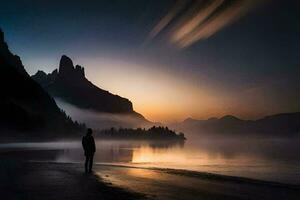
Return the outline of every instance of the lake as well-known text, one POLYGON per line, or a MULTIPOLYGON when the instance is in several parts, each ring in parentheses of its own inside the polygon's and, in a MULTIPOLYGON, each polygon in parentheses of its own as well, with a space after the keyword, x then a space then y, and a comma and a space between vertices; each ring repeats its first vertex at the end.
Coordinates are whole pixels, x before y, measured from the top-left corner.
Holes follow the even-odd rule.
MULTIPOLYGON (((251 139, 247 138, 241 139, 205 139, 190 138, 184 143, 175 142, 135 141, 108 141, 96 140, 97 150, 95 157, 95 163, 101 164, 118 165, 126 165, 137 167, 146 168, 150 167, 180 169, 214 173, 225 175, 245 177, 287 183, 300 184, 300 157, 297 152, 300 152, 299 141, 299 137, 292 140, 284 139, 251 139)), ((82 162, 84 157, 80 141, 62 141, 58 142, 30 143, 20 143, 0 144, 1 152, 10 151, 25 151, 23 150, 38 152, 30 159, 34 161, 76 162, 82 162), (47 150, 48 154, 39 153, 47 150)))

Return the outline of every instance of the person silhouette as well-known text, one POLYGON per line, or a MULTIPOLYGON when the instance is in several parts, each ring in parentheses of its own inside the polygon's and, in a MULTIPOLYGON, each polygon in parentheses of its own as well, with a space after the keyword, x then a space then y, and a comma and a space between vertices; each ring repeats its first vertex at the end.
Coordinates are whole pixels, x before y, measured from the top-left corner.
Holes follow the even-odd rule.
POLYGON ((87 173, 91 173, 92 171, 93 161, 94 153, 96 152, 96 148, 94 138, 92 135, 93 130, 89 128, 88 130, 87 128, 87 132, 85 136, 83 136, 82 141, 82 145, 84 150, 85 158, 86 156, 85 163, 85 172, 87 173))

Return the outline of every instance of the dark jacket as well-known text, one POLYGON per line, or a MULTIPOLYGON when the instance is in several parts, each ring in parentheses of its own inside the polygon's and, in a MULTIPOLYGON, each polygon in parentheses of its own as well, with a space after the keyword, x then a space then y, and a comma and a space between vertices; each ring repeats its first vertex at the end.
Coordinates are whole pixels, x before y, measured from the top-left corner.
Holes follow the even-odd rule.
POLYGON ((89 135, 85 135, 87 136, 83 136, 82 140, 82 144, 85 154, 86 155, 90 155, 94 154, 96 150, 95 143, 93 136, 89 135))

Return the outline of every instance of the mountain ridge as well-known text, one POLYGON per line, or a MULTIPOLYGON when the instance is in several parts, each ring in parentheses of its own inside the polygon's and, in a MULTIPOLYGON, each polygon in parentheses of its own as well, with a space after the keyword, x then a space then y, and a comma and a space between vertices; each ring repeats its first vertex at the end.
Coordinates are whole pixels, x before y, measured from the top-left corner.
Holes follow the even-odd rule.
POLYGON ((217 120, 229 118, 245 121, 257 121, 265 119, 267 119, 280 116, 296 115, 300 114, 300 111, 295 111, 297 112, 285 112, 273 114, 264 116, 260 118, 251 120, 252 119, 242 119, 233 115, 225 115, 221 117, 211 117, 207 119, 198 119, 190 117, 188 117, 180 122, 177 123, 183 123, 189 121, 204 121, 217 120))
POLYGON ((194 133, 199 134, 204 133, 210 135, 235 134, 233 135, 254 134, 262 135, 285 136, 292 136, 300 134, 300 112, 294 112, 292 113, 282 113, 271 115, 266 116, 262 118, 255 120, 243 120, 231 115, 227 115, 220 118, 216 118, 204 120, 200 120, 189 118, 186 119, 181 122, 172 124, 171 127, 179 131, 183 131, 187 132, 187 130, 194 133))
POLYGON ((97 86, 87 79, 85 75, 85 70, 83 66, 77 65, 74 66, 73 61, 67 55, 62 55, 59 63, 59 67, 52 72, 48 74, 40 70, 35 74, 31 76, 34 80, 42 86, 52 97, 63 101, 84 110, 88 110, 103 113, 133 116, 132 117, 136 118, 139 122, 146 123, 151 123, 141 115, 133 110, 133 106, 131 101, 126 98, 120 96, 112 93, 97 86))
POLYGON ((18 133, 22 132, 23 135, 27 137, 34 136, 41 138, 52 136, 59 136, 63 137, 68 135, 71 136, 73 131, 79 131, 84 127, 72 121, 56 104, 53 98, 38 84, 32 79, 26 71, 19 56, 13 54, 4 40, 4 34, 0 28, 0 87, 1 91, 0 102, 0 129, 6 131, 0 136, 14 136, 12 135, 7 135, 8 132, 18 133), (44 132, 49 132, 46 134, 41 134, 44 132))

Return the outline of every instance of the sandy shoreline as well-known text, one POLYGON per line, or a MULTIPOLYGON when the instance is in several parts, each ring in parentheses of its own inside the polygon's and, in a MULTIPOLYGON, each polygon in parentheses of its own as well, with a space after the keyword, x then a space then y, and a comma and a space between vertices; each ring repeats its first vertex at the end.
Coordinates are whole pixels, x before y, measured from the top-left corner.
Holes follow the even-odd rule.
POLYGON ((243 184, 253 184, 257 185, 275 187, 282 188, 286 188, 300 190, 300 185, 294 184, 283 183, 279 182, 263 180, 244 177, 235 176, 223 175, 214 173, 204 172, 182 169, 163 168, 153 167, 140 167, 123 164, 122 165, 118 164, 108 164, 104 163, 104 164, 100 163, 102 164, 95 164, 95 166, 103 166, 112 167, 123 168, 136 169, 140 169, 158 171, 165 173, 170 174, 181 176, 190 177, 201 179, 215 180, 216 181, 229 182, 243 184))
POLYGON ((103 180, 107 180, 118 186, 144 194, 155 199, 168 200, 221 199, 299 199, 300 193, 299 186, 258 180, 245 178, 225 176, 221 175, 182 170, 151 168, 128 167, 113 165, 97 165, 96 170, 99 176, 103 177, 103 180))
POLYGON ((130 192, 120 188, 115 187, 102 181, 100 177, 94 174, 87 175, 82 172, 82 164, 41 163, 33 162, 20 162, 13 160, 5 160, 1 159, 0 166, 0 183, 1 199, 75 199, 73 200, 80 199, 118 199, 122 200, 131 199, 145 199, 141 194, 130 192))
MULTIPOLYGON (((133 167, 114 165, 95 165, 93 175, 87 175, 83 173, 83 165, 78 163, 34 162, 28 161, 35 151, 28 154, 18 152, 0 153, 0 190, 2 199, 41 199, 45 200, 64 199, 76 200, 83 199, 98 199, 108 200, 113 199, 117 200, 142 199, 174 200, 223 199, 299 199, 300 193, 300 187, 297 185, 291 185, 245 178, 227 176, 183 170, 133 167)), ((51 157, 51 151, 48 151, 46 157, 51 157)), ((42 153, 40 156, 46 156, 42 153)))

